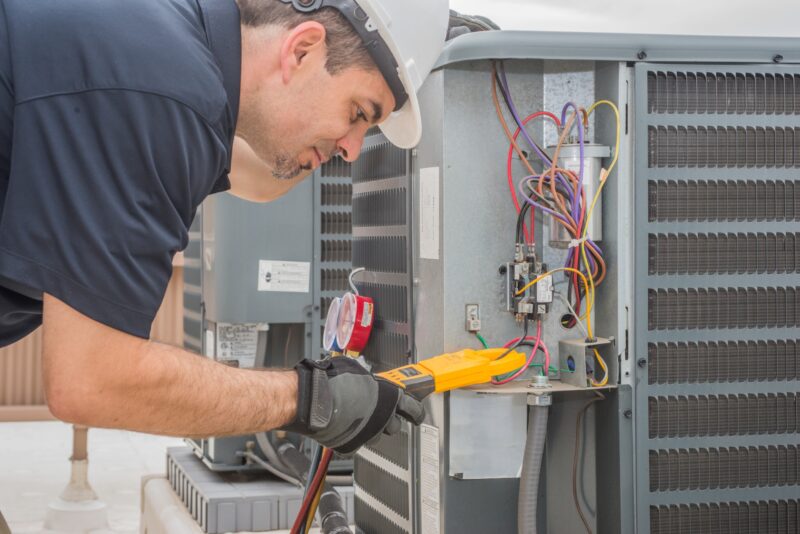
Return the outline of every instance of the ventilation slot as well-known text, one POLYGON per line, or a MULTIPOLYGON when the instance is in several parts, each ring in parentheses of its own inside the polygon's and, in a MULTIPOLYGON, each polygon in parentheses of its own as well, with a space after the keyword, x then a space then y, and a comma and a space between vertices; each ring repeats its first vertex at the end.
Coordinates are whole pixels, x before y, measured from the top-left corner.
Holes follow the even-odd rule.
POLYGON ((794 446, 777 446, 767 447, 712 448, 649 451, 650 492, 766 487, 796 485, 798 481, 798 448, 794 446))
POLYGON ((381 468, 374 465, 362 457, 357 455, 354 459, 354 475, 360 486, 372 488, 370 492, 373 497, 405 519, 409 519, 409 487, 407 482, 399 479, 381 468))
POLYGON ((800 187, 793 181, 732 181, 716 180, 700 181, 696 180, 682 181, 663 180, 648 182, 649 203, 648 210, 650 222, 692 221, 791 221, 800 220, 800 187))
POLYGON ((660 506, 650 506, 650 534, 796 534, 800 525, 798 514, 799 500, 780 500, 778 501, 760 501, 660 506))
POLYGON ((350 206, 352 201, 352 185, 348 183, 332 183, 327 184, 321 184, 321 202, 322 206, 350 206))
POLYGON ((321 287, 322 291, 346 291, 349 287, 348 279, 350 271, 346 269, 323 269, 321 272, 321 287))
POLYGON ((354 514, 356 518, 356 523, 357 531, 364 534, 408 534, 407 531, 385 517, 359 498, 357 493, 354 500, 354 514))
POLYGON ((408 156, 407 151, 399 148, 386 141, 361 150, 360 158, 353 165, 353 183, 361 183, 396 177, 405 177, 407 173, 407 162, 408 156))
POLYGON ((370 450, 384 459, 407 471, 409 470, 409 434, 404 427, 401 431, 391 435, 382 435, 376 442, 366 445, 366 448, 370 450))
POLYGON ((370 227, 375 226, 394 226, 406 224, 406 188, 398 188, 356 195, 353 200, 354 225, 370 227))
POLYGON ((800 367, 800 348, 797 340, 757 341, 691 343, 649 343, 648 348, 648 376, 650 384, 718 383, 735 382, 780 381, 797 380, 800 367))
POLYGON ((352 170, 352 164, 339 157, 335 157, 322 165, 320 169, 321 178, 350 178, 352 170))
POLYGON ((381 284, 361 283, 357 283, 356 285, 360 293, 368 297, 372 298, 375 304, 375 319, 381 321, 389 321, 403 323, 408 322, 408 311, 407 300, 408 296, 406 287, 381 284))
POLYGON ((321 243, 321 262, 350 262, 352 257, 352 245, 350 240, 323 240, 321 243))
POLYGON ((346 234, 348 235, 352 233, 352 224, 351 213, 323 212, 321 215, 322 219, 321 230, 323 234, 332 235, 346 234))
POLYGON ((364 267, 371 271, 397 273, 407 273, 407 253, 405 237, 369 237, 354 239, 353 248, 353 266, 358 267, 364 267))
POLYGON ((758 115, 785 114, 800 114, 800 75, 785 74, 741 73, 655 72, 650 71, 647 76, 648 100, 648 112, 656 114, 675 113, 702 114, 754 114, 758 115))
POLYGON ((650 330, 748 328, 776 327, 791 327, 800 325, 800 316, 797 312, 800 307, 800 291, 791 287, 772 288, 662 289, 648 289, 648 326, 650 330))
POLYGON ((649 234, 649 274, 654 275, 679 274, 726 274, 791 273, 800 271, 800 252, 796 245, 800 238, 800 234, 751 233, 725 234, 649 234))
POLYGON ((373 366, 372 372, 381 372, 390 370, 405 365, 409 364, 409 341, 408 336, 401 334, 386 331, 379 328, 374 328, 372 332, 367 346, 364 352, 365 357, 373 366))
POLYGON ((672 167, 747 168, 764 167, 769 168, 800 167, 800 128, 728 127, 677 127, 649 126, 648 131, 648 167, 672 167))
POLYGON ((800 414, 797 409, 797 395, 790 393, 784 394, 770 394, 650 397, 649 401, 649 435, 651 439, 715 436, 732 436, 797 433, 800 414))

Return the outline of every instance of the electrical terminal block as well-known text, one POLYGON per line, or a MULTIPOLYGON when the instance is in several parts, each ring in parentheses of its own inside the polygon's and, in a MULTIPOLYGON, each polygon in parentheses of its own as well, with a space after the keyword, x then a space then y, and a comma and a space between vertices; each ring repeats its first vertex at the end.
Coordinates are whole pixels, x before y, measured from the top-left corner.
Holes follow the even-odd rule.
POLYGON ((517 244, 515 248, 514 261, 502 265, 500 271, 505 277, 506 297, 506 310, 513 314, 518 322, 525 320, 536 320, 548 312, 554 296, 552 275, 545 276, 534 285, 522 291, 532 281, 542 276, 547 270, 546 266, 537 260, 534 247, 517 244))

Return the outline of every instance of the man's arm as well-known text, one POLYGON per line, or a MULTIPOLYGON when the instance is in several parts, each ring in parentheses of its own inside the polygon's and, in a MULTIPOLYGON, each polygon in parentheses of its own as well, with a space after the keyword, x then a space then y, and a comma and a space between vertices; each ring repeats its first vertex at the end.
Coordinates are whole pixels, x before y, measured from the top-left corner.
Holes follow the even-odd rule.
POLYGON ((250 370, 232 368, 177 348, 138 338, 108 327, 81 314, 54 297, 44 294, 43 341, 44 380, 48 405, 55 416, 66 421, 94 427, 119 428, 150 433, 186 437, 201 437, 245 434, 279 427, 291 421, 296 413, 298 379, 296 371, 250 370))
POLYGON ((256 202, 270 202, 281 197, 309 175, 311 171, 305 172, 289 180, 275 178, 270 167, 254 152, 248 143, 239 137, 234 137, 233 154, 230 174, 231 188, 229 192, 237 197, 256 202))

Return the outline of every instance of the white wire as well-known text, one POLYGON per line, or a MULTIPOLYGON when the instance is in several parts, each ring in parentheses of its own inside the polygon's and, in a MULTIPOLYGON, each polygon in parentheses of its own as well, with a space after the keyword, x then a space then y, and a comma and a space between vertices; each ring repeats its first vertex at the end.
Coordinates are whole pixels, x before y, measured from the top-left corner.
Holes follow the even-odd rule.
POLYGON ((241 451, 236 454, 243 456, 256 463, 272 474, 302 489, 304 486, 299 480, 284 473, 273 466, 256 455, 249 451, 241 451))
POLYGON ((355 295, 359 295, 359 292, 354 283, 353 278, 355 274, 366 271, 366 269, 362 267, 363 268, 359 268, 352 270, 348 278, 349 284, 352 290, 355 295))
POLYGON ((561 292, 554 292, 566 306, 571 314, 575 319, 582 332, 586 338, 590 338, 588 331, 583 323, 580 318, 575 311, 573 307, 561 292))

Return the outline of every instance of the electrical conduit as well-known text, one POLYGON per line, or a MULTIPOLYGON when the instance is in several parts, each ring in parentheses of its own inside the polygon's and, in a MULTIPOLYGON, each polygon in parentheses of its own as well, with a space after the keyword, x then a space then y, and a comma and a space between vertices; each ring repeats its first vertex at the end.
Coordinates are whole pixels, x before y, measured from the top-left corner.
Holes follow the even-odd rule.
POLYGON ((518 501, 518 534, 537 534, 537 511, 538 497, 542 460, 545 446, 549 405, 530 405, 529 409, 528 432, 522 468, 518 501))

